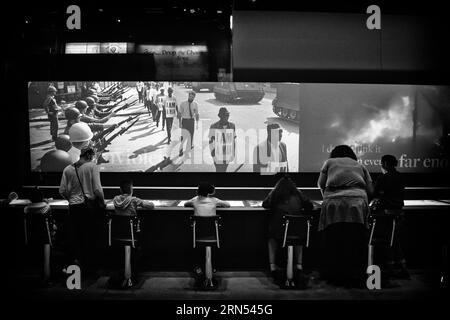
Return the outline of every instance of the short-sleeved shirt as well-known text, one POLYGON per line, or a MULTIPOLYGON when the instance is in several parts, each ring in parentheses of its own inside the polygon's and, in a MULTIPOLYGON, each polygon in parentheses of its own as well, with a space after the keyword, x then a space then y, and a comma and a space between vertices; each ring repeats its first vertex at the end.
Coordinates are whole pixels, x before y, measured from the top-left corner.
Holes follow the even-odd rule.
POLYGON ((47 96, 45 100, 44 99, 43 107, 46 112, 51 114, 52 115, 56 115, 56 114, 59 109, 59 108, 54 97, 50 96, 47 96))
POLYGON ((226 202, 214 197, 209 197, 197 196, 188 201, 188 203, 191 203, 194 208, 194 215, 201 216, 212 216, 216 215, 216 207, 225 204, 226 202))
POLYGON ((157 106, 159 111, 162 111, 165 103, 166 97, 166 96, 162 94, 158 94, 156 97, 156 102, 155 102, 157 106))
POLYGON ((183 119, 194 119, 194 118, 198 119, 198 105, 194 100, 191 104, 190 102, 190 107, 191 113, 189 110, 189 102, 187 101, 185 101, 181 103, 179 107, 179 113, 183 119))
POLYGON ((148 101, 152 101, 153 101, 153 103, 155 98, 158 93, 155 88, 150 88, 150 89, 146 91, 146 97, 148 101))
POLYGON ((231 122, 228 122, 224 124, 219 121, 210 126, 209 135, 209 141, 212 145, 211 146, 211 153, 216 163, 221 162, 227 163, 233 160, 235 156, 235 141, 236 135, 235 124, 231 122))
MULTIPOLYGON (((63 171, 62 177, 59 190, 60 194, 67 196, 70 205, 76 204, 80 204, 84 202, 84 196, 73 165, 68 165, 63 171)), ((95 191, 99 192, 103 194, 102 186, 100 180, 100 174, 98 166, 92 162, 87 162, 78 167, 78 174, 86 196, 90 199, 95 199, 95 191)))
POLYGON ((333 158, 327 159, 322 167, 321 172, 327 177, 324 198, 341 197, 362 197, 367 199, 366 187, 368 183, 372 183, 370 175, 367 169, 357 161, 347 157, 342 158, 333 158))
POLYGON ((177 105, 177 101, 175 97, 171 96, 173 97, 166 97, 165 104, 166 118, 171 118, 175 117, 178 109, 177 105))

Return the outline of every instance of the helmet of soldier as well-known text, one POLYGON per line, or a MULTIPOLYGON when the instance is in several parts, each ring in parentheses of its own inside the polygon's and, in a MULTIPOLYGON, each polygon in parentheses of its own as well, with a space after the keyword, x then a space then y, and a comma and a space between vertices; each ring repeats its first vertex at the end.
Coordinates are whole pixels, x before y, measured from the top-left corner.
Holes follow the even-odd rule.
POLYGON ((69 130, 70 141, 73 143, 79 142, 83 142, 91 140, 93 136, 93 134, 90 128, 87 124, 83 122, 81 122, 73 124, 69 130))
POLYGON ((72 148, 72 144, 70 140, 70 136, 65 134, 61 134, 63 135, 59 135, 55 141, 55 145, 56 149, 66 151, 66 152, 72 148))
POLYGON ((89 106, 87 104, 85 100, 80 100, 75 103, 75 108, 76 108, 81 112, 89 106))
POLYGON ((72 164, 72 159, 70 155, 66 151, 60 150, 51 150, 44 155, 41 160, 40 166, 40 170, 44 172, 62 172, 67 166, 72 164))
POLYGON ((90 96, 85 99, 85 100, 88 106, 91 107, 95 106, 95 102, 94 98, 91 97, 93 96, 90 96))
POLYGON ((65 116, 67 120, 75 120, 82 116, 80 112, 79 109, 75 108, 76 107, 72 107, 65 110, 65 116))
POLYGON ((50 93, 56 93, 57 91, 57 90, 54 86, 50 86, 47 88, 47 92, 50 93))

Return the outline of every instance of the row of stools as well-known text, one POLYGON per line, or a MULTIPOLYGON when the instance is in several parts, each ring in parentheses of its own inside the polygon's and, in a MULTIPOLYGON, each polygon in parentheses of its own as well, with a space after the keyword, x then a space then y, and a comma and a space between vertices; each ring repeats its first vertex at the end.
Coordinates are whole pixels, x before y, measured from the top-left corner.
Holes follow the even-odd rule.
MULTIPOLYGON (((122 287, 127 288, 133 287, 131 267, 131 252, 137 245, 138 239, 137 235, 140 231, 140 219, 136 216, 126 216, 113 213, 108 215, 108 246, 118 245, 124 247, 124 269, 122 287)), ((201 287, 205 289, 215 289, 217 282, 213 279, 212 256, 212 247, 220 248, 220 239, 221 217, 217 215, 205 217, 192 215, 190 218, 192 231, 192 244, 193 248, 201 247, 205 248, 205 273, 201 287)), ((293 247, 297 245, 309 246, 313 215, 309 212, 302 211, 299 215, 284 215, 282 227, 284 230, 282 242, 282 248, 287 248, 287 262, 285 288, 294 288, 294 260, 293 247)), ((30 230, 37 232, 44 243, 44 278, 49 279, 51 274, 50 265, 51 248, 53 244, 52 238, 53 220, 50 214, 38 214, 34 213, 24 215, 24 231, 25 243, 28 244, 30 230)), ((378 225, 385 224, 391 224, 389 243, 393 245, 396 229, 396 221, 401 215, 401 210, 370 214, 370 236, 368 246, 369 256, 368 265, 372 265, 374 260, 374 247, 380 242, 375 239, 383 239, 383 237, 375 237, 378 225)))

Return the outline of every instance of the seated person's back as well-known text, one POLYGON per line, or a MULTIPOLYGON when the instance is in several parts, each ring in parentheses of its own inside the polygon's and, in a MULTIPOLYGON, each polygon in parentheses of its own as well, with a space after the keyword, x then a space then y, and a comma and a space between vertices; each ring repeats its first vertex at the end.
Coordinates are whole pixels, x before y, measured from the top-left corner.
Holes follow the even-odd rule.
POLYGON ((378 178, 375 185, 374 192, 375 199, 377 199, 377 206, 381 209, 401 209, 404 205, 404 184, 401 175, 395 168, 398 162, 394 156, 390 155, 384 155, 381 160, 382 165, 382 169, 383 175, 378 178))
POLYGON ((229 203, 212 196, 215 191, 215 187, 207 183, 201 183, 198 188, 197 196, 188 201, 183 205, 186 207, 194 207, 194 215, 199 216, 212 216, 216 215, 216 207, 230 207, 229 203))
POLYGON ((122 181, 120 187, 122 194, 114 197, 113 201, 115 209, 115 213, 119 215, 126 215, 124 216, 133 215, 137 215, 137 208, 140 207, 148 209, 154 209, 154 205, 153 203, 133 196, 133 185, 131 181, 122 181))

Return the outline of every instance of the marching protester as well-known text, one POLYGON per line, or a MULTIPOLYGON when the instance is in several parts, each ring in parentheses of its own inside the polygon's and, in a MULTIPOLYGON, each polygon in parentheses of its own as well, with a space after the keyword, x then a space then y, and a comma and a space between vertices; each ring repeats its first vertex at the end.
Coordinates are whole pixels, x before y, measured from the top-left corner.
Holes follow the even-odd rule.
POLYGON ((213 159, 216 170, 216 172, 226 172, 229 164, 234 160, 235 154, 235 145, 236 133, 235 124, 228 121, 230 113, 224 106, 219 109, 218 117, 221 119, 210 126, 209 137, 210 152, 213 159))
POLYGON ((178 117, 180 120, 182 132, 180 148, 179 155, 182 156, 184 152, 183 144, 188 144, 187 148, 191 149, 193 148, 193 144, 195 125, 196 120, 198 125, 199 117, 198 104, 194 100, 196 95, 194 91, 190 91, 188 94, 188 100, 181 103, 179 107, 178 117))
POLYGON ((254 161, 253 172, 260 172, 275 173, 278 172, 288 172, 287 147, 285 143, 281 141, 282 139, 282 129, 278 123, 267 124, 267 139, 260 143, 254 150, 253 156, 254 161))
POLYGON ((173 95, 173 90, 170 86, 168 89, 168 96, 166 97, 164 106, 163 111, 163 120, 165 117, 166 123, 167 136, 168 140, 167 143, 170 144, 171 142, 171 132, 173 124, 173 120, 176 115, 178 112, 178 107, 176 98, 173 95))

